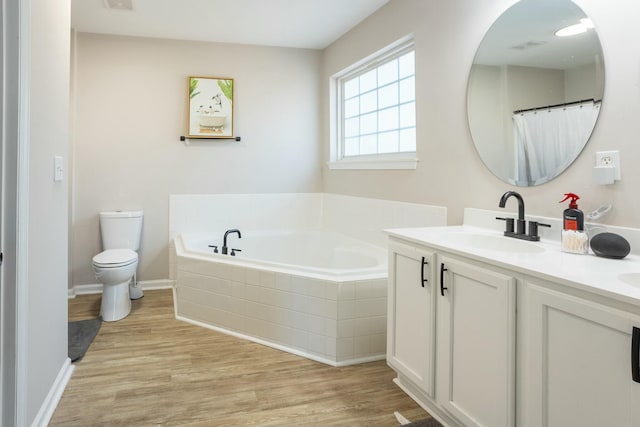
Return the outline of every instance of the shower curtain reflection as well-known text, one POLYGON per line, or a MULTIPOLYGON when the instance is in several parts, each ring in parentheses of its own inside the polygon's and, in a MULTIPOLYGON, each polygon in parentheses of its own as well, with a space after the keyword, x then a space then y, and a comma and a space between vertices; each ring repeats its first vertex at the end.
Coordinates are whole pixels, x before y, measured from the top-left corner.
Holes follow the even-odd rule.
POLYGON ((516 179, 516 185, 534 185, 543 183, 556 176, 570 165, 580 152, 584 146, 594 128, 600 106, 599 102, 588 101, 583 103, 539 110, 520 112, 513 115, 515 149, 516 179))

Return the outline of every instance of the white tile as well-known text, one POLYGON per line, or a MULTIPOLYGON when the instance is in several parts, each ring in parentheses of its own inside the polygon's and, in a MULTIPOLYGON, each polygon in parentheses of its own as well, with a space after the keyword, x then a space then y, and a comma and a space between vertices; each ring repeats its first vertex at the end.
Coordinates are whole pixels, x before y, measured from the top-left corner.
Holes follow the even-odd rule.
POLYGON ((356 300, 350 300, 348 301, 338 301, 338 320, 351 319, 356 317, 356 300))
POLYGON ((319 314, 325 317, 332 319, 338 319, 338 309, 337 302, 329 300, 323 299, 318 303, 322 309, 319 314))
POLYGON ((275 292, 275 304, 276 306, 288 309, 294 309, 294 294, 290 292, 286 292, 277 290, 273 292, 275 292))
POLYGON ((326 288, 326 282, 321 280, 313 279, 306 279, 303 284, 304 288, 304 294, 307 295, 318 298, 326 298, 327 291, 326 288))
POLYGON ((311 298, 300 294, 294 293, 293 296, 293 309, 296 311, 305 313, 309 312, 310 299, 311 298))
POLYGON ((356 286, 355 282, 344 282, 339 284, 339 291, 338 300, 340 301, 351 300, 355 299, 356 295, 356 286))
POLYGON ((294 311, 283 308, 279 308, 275 310, 275 322, 281 325, 291 327, 295 325, 295 321, 294 311))
POLYGON ((356 297, 357 299, 386 297, 387 287, 387 280, 368 280, 366 281, 360 281, 356 282, 356 297))
POLYGON ((306 313, 297 311, 292 311, 292 316, 293 322, 292 326, 297 329, 300 330, 307 331, 308 329, 307 325, 306 324, 306 313))
POLYGON ((372 321, 370 317, 364 318, 358 318, 354 320, 356 325, 355 330, 355 335, 361 336, 364 335, 368 335, 372 334, 372 321))
POLYGON ((245 274, 246 276, 246 268, 238 266, 229 266, 229 268, 231 272, 231 280, 238 282, 241 282, 246 283, 245 274))
POLYGON ((337 338, 341 338, 352 337, 356 335, 356 319, 348 319, 346 320, 337 320, 337 338))
POLYGON ((300 276, 295 275, 291 276, 291 291, 302 295, 309 295, 309 293, 308 289, 306 285, 307 278, 300 276))
POLYGON ((335 360, 337 353, 337 342, 335 338, 327 337, 325 339, 325 353, 330 359, 335 360))
POLYGON ((276 288, 280 290, 287 291, 291 291, 292 287, 292 279, 291 275, 287 274, 277 273, 276 276, 276 288))
POLYGON ((305 323, 306 327, 305 329, 310 332, 316 334, 323 334, 325 330, 324 318, 318 316, 307 314, 305 317, 305 323))
POLYGON ((236 298, 245 299, 246 299, 246 286, 244 283, 227 281, 226 283, 228 283, 231 287, 231 295, 236 298))
POLYGON ((216 270, 214 275, 221 278, 229 280, 232 280, 233 271, 232 270, 233 266, 227 264, 211 262, 210 264, 215 266, 216 270))
POLYGON ((245 269, 245 277, 244 281, 248 284, 256 285, 260 285, 260 270, 250 268, 246 268, 248 269, 245 269))
POLYGON ((264 270, 261 270, 259 274, 260 274, 259 282, 261 286, 271 288, 276 288, 276 273, 264 270))
POLYGON ((260 296, 258 292, 261 288, 257 286, 245 284, 242 285, 244 290, 243 295, 244 298, 250 301, 257 302, 261 302, 261 300, 260 296))
POLYGON ((322 335, 311 333, 309 333, 308 338, 308 349, 312 352, 319 354, 325 354, 326 351, 325 346, 325 337, 322 335))
POLYGON ((293 341, 292 336, 292 329, 286 326, 280 325, 273 325, 273 332, 274 342, 287 346, 291 345, 293 341))
POLYGON ((357 356, 362 356, 367 355, 371 353, 370 336, 358 336, 354 338, 354 354, 357 356))
POLYGON ((370 336, 370 351, 374 354, 386 353, 386 334, 375 334, 370 336))
POLYGON ((241 314, 246 312, 245 307, 244 309, 246 301, 243 299, 232 297, 231 296, 228 300, 229 305, 227 309, 229 311, 234 313, 241 314))
POLYGON ((355 316, 358 317, 368 317, 386 315, 386 299, 378 298, 374 299, 358 300, 356 301, 355 316))
POLYGON ((354 356, 354 339, 350 337, 348 338, 341 338, 337 339, 337 345, 336 351, 338 360, 349 358, 354 356))
POLYGON ((365 299, 374 297, 373 292, 374 294, 370 281, 359 281, 355 283, 355 291, 356 299, 365 299))
POLYGON ((326 336, 331 337, 337 337, 337 320, 335 319, 328 318, 324 318, 324 330, 323 334, 326 336))
POLYGON ((339 292, 340 282, 327 281, 325 282, 326 292, 326 298, 332 301, 337 301, 339 292))
POLYGON ((387 328, 387 317, 385 316, 375 316, 369 319, 371 319, 372 330, 371 333, 374 334, 386 334, 387 328))
POLYGON ((298 348, 301 349, 307 349, 308 347, 308 333, 302 330, 297 329, 293 329, 292 333, 293 337, 293 346, 298 348))
POLYGON ((278 306, 278 291, 275 290, 271 288, 260 288, 262 289, 261 296, 263 300, 261 301, 265 304, 272 306, 278 306))

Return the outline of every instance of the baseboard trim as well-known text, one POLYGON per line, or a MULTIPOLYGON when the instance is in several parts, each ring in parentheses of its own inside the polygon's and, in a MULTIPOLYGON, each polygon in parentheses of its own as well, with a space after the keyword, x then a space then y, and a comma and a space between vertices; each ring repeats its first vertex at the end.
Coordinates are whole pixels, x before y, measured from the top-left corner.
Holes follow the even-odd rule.
MULTIPOLYGON (((68 289, 68 298, 71 299, 79 295, 101 294, 103 285, 101 284, 87 284, 83 285, 77 285, 72 288, 68 289)), ((175 281, 168 279, 161 279, 155 280, 138 281, 138 285, 144 290, 173 289, 175 281)))
POLYGON ((46 427, 49 423, 56 409, 64 391, 73 373, 75 366, 71 364, 71 360, 67 357, 53 384, 31 425, 31 427, 46 427))

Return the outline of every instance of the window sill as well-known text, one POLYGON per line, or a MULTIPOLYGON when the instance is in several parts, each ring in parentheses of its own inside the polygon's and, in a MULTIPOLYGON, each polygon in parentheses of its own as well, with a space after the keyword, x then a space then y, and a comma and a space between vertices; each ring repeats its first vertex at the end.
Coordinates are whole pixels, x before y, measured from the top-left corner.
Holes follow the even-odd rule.
POLYGON ((330 170, 413 170, 417 169, 417 166, 419 159, 415 158, 380 158, 378 159, 368 159, 346 160, 333 161, 327 163, 330 170))

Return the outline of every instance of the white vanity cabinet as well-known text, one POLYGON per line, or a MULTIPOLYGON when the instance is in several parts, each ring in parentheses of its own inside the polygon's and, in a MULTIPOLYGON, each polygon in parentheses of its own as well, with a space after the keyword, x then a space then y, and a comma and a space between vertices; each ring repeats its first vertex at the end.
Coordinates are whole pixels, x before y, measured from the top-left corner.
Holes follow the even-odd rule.
POLYGON ((390 285, 388 293, 388 302, 387 361, 390 366, 417 386, 421 392, 432 398, 434 397, 435 292, 436 282, 434 275, 434 259, 433 252, 423 248, 392 241, 389 246, 389 269, 390 285))
POLYGON ((485 426, 500 427, 513 426, 515 421, 515 351, 516 279, 507 272, 487 268, 461 258, 438 253, 439 289, 437 305, 437 403, 465 426, 485 426))
POLYGON ((515 395, 515 278, 503 272, 489 269, 463 258, 440 252, 426 246, 392 239, 389 246, 389 268, 387 362, 399 374, 396 383, 446 423, 453 425, 502 427, 514 425, 515 395))
POLYGON ((519 298, 522 308, 519 313, 522 335, 521 355, 522 371, 519 376, 519 426, 528 427, 607 426, 626 427, 640 427, 640 383, 633 380, 632 371, 634 365, 639 376, 640 317, 610 304, 601 303, 562 292, 554 284, 535 279, 528 279, 519 298))
POLYGON ((391 233, 388 305, 388 363, 399 374, 395 382, 416 401, 446 426, 491 427, 588 427, 593 426, 640 427, 640 314, 638 289, 614 282, 600 288, 596 285, 607 278, 615 281, 621 270, 640 277, 638 260, 614 261, 557 252, 553 246, 544 247, 544 252, 511 255, 479 250, 470 246, 459 249, 451 241, 461 241, 459 228, 450 231, 413 229, 391 233), (591 271, 589 276, 584 271, 569 279, 565 276, 583 266, 591 271))

